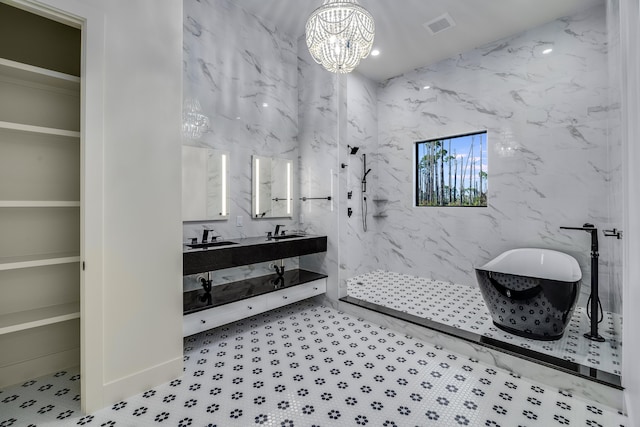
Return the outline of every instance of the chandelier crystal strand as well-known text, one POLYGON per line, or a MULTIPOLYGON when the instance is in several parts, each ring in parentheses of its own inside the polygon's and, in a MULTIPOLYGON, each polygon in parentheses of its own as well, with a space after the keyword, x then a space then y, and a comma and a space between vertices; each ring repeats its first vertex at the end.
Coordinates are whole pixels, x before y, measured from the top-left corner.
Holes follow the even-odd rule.
POLYGON ((357 67, 361 59, 365 58, 369 55, 373 43, 375 28, 373 18, 369 12, 358 4, 357 0, 324 0, 323 5, 314 11, 307 20, 306 27, 306 41, 310 52, 315 61, 331 72, 338 73, 349 73, 357 67))
POLYGON ((198 99, 188 98, 183 102, 182 123, 182 132, 184 137, 195 140, 200 139, 204 133, 209 129, 210 121, 208 117, 202 113, 200 104, 198 99))

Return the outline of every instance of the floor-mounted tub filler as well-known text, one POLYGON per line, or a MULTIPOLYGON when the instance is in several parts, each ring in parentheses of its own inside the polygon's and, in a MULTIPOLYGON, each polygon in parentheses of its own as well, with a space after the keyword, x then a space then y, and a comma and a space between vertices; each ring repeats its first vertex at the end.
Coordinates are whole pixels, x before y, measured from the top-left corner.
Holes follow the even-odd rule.
POLYGON ((497 327, 517 335, 538 340, 556 340, 561 338, 570 320, 579 295, 580 283, 582 275, 577 261, 570 255, 549 249, 522 248, 506 251, 480 268, 475 268, 480 290, 494 322, 497 327))

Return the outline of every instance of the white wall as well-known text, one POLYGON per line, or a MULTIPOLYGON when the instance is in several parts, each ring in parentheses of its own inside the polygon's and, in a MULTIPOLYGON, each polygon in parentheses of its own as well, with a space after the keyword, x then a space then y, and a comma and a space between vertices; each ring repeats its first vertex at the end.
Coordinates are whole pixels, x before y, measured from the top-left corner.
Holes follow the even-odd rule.
POLYGON ((129 0, 108 1, 92 0, 91 4, 105 11, 104 160, 104 366, 105 403, 121 398, 180 375, 182 366, 181 241, 181 176, 182 22, 182 2, 158 2, 151 0, 129 0))
POLYGON ((69 13, 83 23, 83 110, 82 114, 83 174, 83 239, 81 252, 88 269, 82 274, 82 407, 89 412, 182 375, 181 240, 181 112, 182 2, 158 2, 151 0, 117 0, 106 2, 99 0, 42 0, 42 5, 51 7, 50 12, 67 18, 69 13))

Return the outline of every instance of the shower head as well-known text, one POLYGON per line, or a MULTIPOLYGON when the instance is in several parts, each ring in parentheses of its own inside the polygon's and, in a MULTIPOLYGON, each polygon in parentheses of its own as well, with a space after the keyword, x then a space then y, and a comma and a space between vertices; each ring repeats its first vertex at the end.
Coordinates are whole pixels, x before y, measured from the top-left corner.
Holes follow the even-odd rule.
POLYGON ((359 148, 360 147, 353 147, 349 145, 348 144, 348 148, 350 151, 350 155, 354 155, 358 152, 359 148))
POLYGON ((367 174, 370 173, 372 169, 369 168, 365 173, 363 179, 367 177, 365 176, 369 175, 367 174))

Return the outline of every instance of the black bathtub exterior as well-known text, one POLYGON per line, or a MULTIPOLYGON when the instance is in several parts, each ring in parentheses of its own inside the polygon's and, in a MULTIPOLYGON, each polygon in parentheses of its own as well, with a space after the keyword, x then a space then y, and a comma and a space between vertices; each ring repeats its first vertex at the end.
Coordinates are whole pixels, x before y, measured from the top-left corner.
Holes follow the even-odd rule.
POLYGON ((501 329, 519 336, 539 340, 556 340, 562 337, 566 327, 569 323, 579 295, 580 281, 574 282, 567 282, 508 274, 476 269, 476 274, 480 290, 492 317, 493 323, 501 329))

